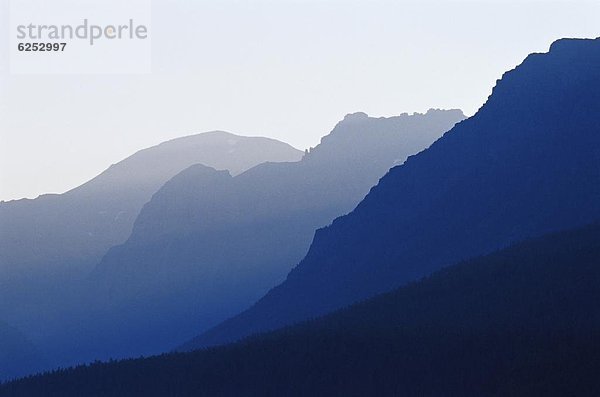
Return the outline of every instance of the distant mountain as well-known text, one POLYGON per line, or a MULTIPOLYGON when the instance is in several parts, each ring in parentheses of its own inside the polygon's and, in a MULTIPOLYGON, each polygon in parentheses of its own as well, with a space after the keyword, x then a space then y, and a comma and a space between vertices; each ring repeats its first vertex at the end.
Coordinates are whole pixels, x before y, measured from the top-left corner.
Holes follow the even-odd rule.
POLYGON ((21 332, 5 323, 0 321, 0 382, 19 377, 43 367, 45 363, 38 350, 21 332))
POLYGON ((95 178, 79 187, 61 195, 44 195, 34 200, 27 199, 0 203, 0 264, 3 269, 0 281, 18 279, 41 278, 75 271, 79 274, 84 274, 95 266, 109 248, 126 240, 130 233, 135 219, 142 207, 163 184, 182 170, 197 163, 238 174, 258 164, 268 161, 284 162, 301 160, 302 153, 287 144, 271 139, 239 136, 224 132, 215 131, 172 140, 141 151, 114 165, 95 178))
POLYGON ((303 153, 282 142, 266 138, 243 137, 224 132, 210 132, 173 140, 141 151, 113 166, 89 182, 65 194, 42 196, 34 200, 20 200, 0 204, 0 317, 23 331, 43 350, 50 363, 60 364, 57 353, 61 351, 61 344, 48 336, 65 334, 66 324, 79 322, 69 305, 80 304, 86 310, 84 281, 110 247, 125 241, 131 232, 134 220, 143 206, 162 185, 183 170, 195 164, 200 163, 238 174, 260 163, 268 161, 300 161, 303 153))
POLYGON ((444 269, 421 281, 339 311, 323 318, 248 339, 235 345, 190 353, 165 355, 153 358, 87 366, 23 380, 0 387, 0 396, 183 396, 387 396, 457 395, 465 396, 518 395, 599 395, 600 342, 597 337, 600 331, 600 222, 580 229, 549 235, 519 244, 495 253, 444 269))
MULTIPOLYGON (((82 301, 85 321, 78 321, 73 332, 86 340, 75 344, 69 336, 67 342, 76 348, 76 357, 91 359, 155 353, 171 349, 176 344, 242 310, 284 279, 290 268, 304 256, 316 229, 329 223, 337 216, 352 210, 389 168, 424 149, 464 117, 461 111, 430 110, 426 113, 386 118, 372 118, 363 113, 349 115, 299 161, 294 163, 264 163, 236 176, 199 165, 190 167, 167 182, 143 208, 126 243, 111 249, 97 267, 85 288, 93 302, 82 301)), ((66 335, 61 328, 60 337, 66 335)))
POLYGON ((514 70, 506 73, 494 89, 486 104, 471 118, 460 123, 430 147, 389 172, 351 214, 335 220, 332 225, 318 231, 307 255, 285 280, 248 310, 207 332, 184 347, 190 349, 230 342, 254 333, 273 329, 322 314, 405 284, 458 261, 488 253, 523 239, 582 225, 600 217, 600 67, 600 40, 565 40, 555 42, 548 53, 530 55, 514 70))

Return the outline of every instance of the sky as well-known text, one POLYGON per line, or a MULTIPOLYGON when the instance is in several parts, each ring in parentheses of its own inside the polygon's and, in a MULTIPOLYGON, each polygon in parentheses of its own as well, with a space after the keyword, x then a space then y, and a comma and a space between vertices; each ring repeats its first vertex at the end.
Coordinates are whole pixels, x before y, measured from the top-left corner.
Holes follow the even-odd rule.
POLYGON ((430 108, 459 108, 471 116, 483 104, 502 73, 517 66, 529 52, 546 52, 553 41, 562 37, 600 37, 600 1, 475 1, 291 0, 216 1, 152 0, 151 40, 151 73, 133 74, 12 74, 9 65, 9 0, 0 1, 0 107, 0 200, 32 198, 44 193, 61 193, 77 186, 136 151, 176 137, 214 130, 223 130, 242 135, 265 136, 285 141, 300 149, 314 146, 348 113, 362 111, 377 117, 424 111, 430 108))

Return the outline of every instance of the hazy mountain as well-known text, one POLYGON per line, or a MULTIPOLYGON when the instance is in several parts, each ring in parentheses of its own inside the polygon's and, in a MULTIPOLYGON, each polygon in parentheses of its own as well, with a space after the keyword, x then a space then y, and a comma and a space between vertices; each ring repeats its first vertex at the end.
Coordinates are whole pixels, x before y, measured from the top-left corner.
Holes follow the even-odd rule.
POLYGON ((0 381, 14 378, 25 375, 30 372, 44 366, 45 362, 39 353, 37 348, 18 330, 1 321, 0 322, 0 381))
MULTIPOLYGON (((88 310, 87 286, 82 282, 110 247, 126 240, 131 231, 134 221, 142 207, 163 184, 183 170, 199 162, 237 174, 265 161, 299 161, 304 154, 284 143, 272 139, 243 137, 223 132, 211 132, 173 140, 139 152, 111 167, 93 180, 65 194, 43 196, 34 200, 21 200, 0 204, 0 311, 2 319, 19 328, 43 351, 50 365, 62 363, 60 354, 62 347, 59 339, 66 343, 73 337, 66 332, 68 324, 79 324, 85 321, 83 317, 76 317, 88 310), (77 311, 73 311, 71 305, 80 305, 77 311)), ((73 345, 75 351, 85 347, 73 345)))
POLYGON ((44 195, 34 200, 27 199, 0 203, 0 265, 3 270, 0 276, 0 281, 55 276, 59 273, 77 271, 81 274, 92 269, 110 247, 125 241, 129 235, 134 221, 142 207, 163 184, 179 172, 194 164, 199 163, 219 169, 225 169, 237 174, 265 161, 298 161, 302 156, 301 152, 284 143, 272 139, 243 137, 223 132, 211 132, 172 140, 141 151, 111 167, 95 178, 79 187, 61 195, 44 195))
POLYGON ((548 53, 531 55, 516 69, 505 74, 486 103, 475 116, 457 125, 429 148, 388 173, 351 214, 335 220, 332 225, 318 231, 307 255, 290 273, 285 282, 275 288, 248 310, 216 327, 184 347, 188 349, 228 342, 256 332, 272 329, 319 315, 409 282, 458 261, 487 253, 523 239, 584 224, 600 217, 600 71, 600 40, 565 40, 555 42, 548 53))
POLYGON ((424 149, 464 117, 461 111, 430 110, 426 113, 386 118, 372 118, 362 113, 349 115, 298 163, 264 163, 236 176, 202 166, 190 167, 167 182, 144 207, 136 221, 131 236, 123 245, 112 248, 97 267, 87 288, 95 300, 84 307, 85 315, 92 318, 76 325, 76 333, 85 335, 86 341, 77 344, 76 358, 116 357, 154 353, 171 349, 174 345, 195 335, 199 329, 210 327, 243 309, 285 278, 291 267, 305 255, 316 228, 326 225, 338 216, 352 210, 376 182, 391 166, 424 149))
POLYGON ((597 305, 600 296, 600 223, 585 228, 546 236, 519 244, 490 255, 449 267, 421 281, 339 311, 326 317, 271 333, 254 337, 235 345, 191 353, 165 355, 153 358, 92 365, 20 381, 0 387, 0 395, 15 396, 45 395, 76 396, 185 396, 333 396, 459 395, 464 396, 512 395, 599 395, 600 387, 597 371, 600 364, 600 310, 597 305))

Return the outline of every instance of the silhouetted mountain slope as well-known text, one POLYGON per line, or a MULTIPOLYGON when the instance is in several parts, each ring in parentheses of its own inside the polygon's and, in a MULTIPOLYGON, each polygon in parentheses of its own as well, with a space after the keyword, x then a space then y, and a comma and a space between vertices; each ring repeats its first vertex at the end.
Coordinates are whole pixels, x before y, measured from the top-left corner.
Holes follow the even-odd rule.
POLYGON ((199 163, 219 169, 226 169, 238 174, 258 164, 268 161, 298 161, 302 156, 301 152, 286 144, 272 139, 243 137, 223 132, 210 132, 172 140, 151 148, 143 150, 114 165, 95 178, 81 186, 61 195, 44 195, 34 200, 20 200, 0 203, 0 263, 5 270, 0 277, 11 279, 53 275, 61 271, 88 271, 97 263, 110 247, 124 242, 129 235, 134 221, 142 207, 161 186, 172 177, 189 166, 199 163))
POLYGON ((43 367, 45 363, 35 346, 18 330, 0 321, 0 381, 7 380, 25 375, 30 371, 39 369, 43 367))
POLYGON ((0 396, 118 396, 187 396, 387 396, 582 395, 599 395, 600 383, 597 372, 600 367, 600 310, 597 303, 600 299, 600 222, 580 229, 549 235, 519 244, 489 255, 446 268, 423 280, 315 320, 267 334, 256 336, 234 345, 189 353, 165 355, 153 358, 92 365, 23 380, 0 387, 0 396))
POLYGON ((553 231, 578 226, 600 217, 600 64, 600 40, 565 40, 555 42, 548 53, 531 55, 516 69, 506 73, 498 83, 489 99, 476 115, 460 123, 430 147, 389 172, 351 214, 335 220, 331 226, 318 230, 307 256, 290 273, 284 283, 273 289, 250 309, 209 331, 183 348, 190 349, 229 342, 253 333, 273 329, 325 313, 416 279, 457 261, 487 253, 520 240, 553 231))
POLYGON ((94 312, 86 305, 84 314, 93 318, 83 323, 92 330, 82 333, 90 340, 77 344, 77 354, 82 354, 82 346, 97 346, 85 358, 92 359, 156 353, 171 349, 178 343, 242 310, 284 279, 290 268, 305 255, 315 229, 331 222, 335 217, 352 210, 378 179, 394 164, 425 148, 464 117, 461 111, 430 110, 425 114, 404 115, 388 118, 371 118, 362 113, 349 115, 298 163, 264 163, 234 177, 198 166, 185 170, 163 186, 143 208, 126 243, 111 249, 98 266, 86 288, 95 297, 94 312))

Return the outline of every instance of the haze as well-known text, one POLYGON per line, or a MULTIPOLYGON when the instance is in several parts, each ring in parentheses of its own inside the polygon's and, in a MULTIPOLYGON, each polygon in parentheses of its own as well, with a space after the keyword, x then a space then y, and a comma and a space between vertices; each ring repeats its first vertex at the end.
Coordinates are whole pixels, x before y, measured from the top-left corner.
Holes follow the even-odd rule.
POLYGON ((480 107, 503 72, 516 66, 528 53, 546 51, 551 42, 561 37, 598 37, 599 1, 474 2, 328 1, 217 1, 153 0, 152 46, 153 73, 142 75, 10 75, 7 50, 8 1, 0 0, 0 174, 0 200, 35 196, 49 192, 63 192, 80 184, 137 150, 177 137, 217 129, 245 135, 261 135, 283 140, 301 149, 314 146, 345 114, 361 110, 373 116, 388 116, 432 108, 460 108, 470 116, 480 107))

